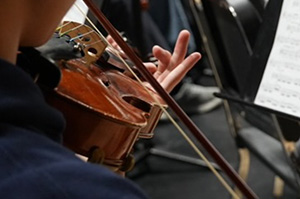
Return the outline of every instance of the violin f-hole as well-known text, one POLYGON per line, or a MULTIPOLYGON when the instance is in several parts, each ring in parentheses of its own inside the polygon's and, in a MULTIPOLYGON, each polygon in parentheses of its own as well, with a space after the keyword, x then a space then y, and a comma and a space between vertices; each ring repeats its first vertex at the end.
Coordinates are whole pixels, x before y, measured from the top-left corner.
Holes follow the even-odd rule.
POLYGON ((123 96, 122 98, 128 103, 133 106, 147 113, 149 113, 151 108, 151 105, 148 103, 134 96, 123 96))
POLYGON ((89 56, 97 58, 98 54, 97 56, 98 52, 97 49, 93 48, 89 48, 87 51, 87 52, 89 56))

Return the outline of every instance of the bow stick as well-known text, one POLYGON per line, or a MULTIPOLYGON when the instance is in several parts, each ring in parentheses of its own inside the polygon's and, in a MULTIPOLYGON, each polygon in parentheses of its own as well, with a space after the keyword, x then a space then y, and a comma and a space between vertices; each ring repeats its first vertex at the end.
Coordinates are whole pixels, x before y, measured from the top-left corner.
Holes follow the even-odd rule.
POLYGON ((220 167, 234 183, 245 196, 250 199, 258 199, 258 197, 244 181, 224 158, 220 153, 193 122, 175 101, 161 86, 147 69, 141 60, 127 44, 113 26, 107 19, 101 11, 92 0, 83 0, 95 16, 105 29, 112 37, 120 47, 127 55, 135 65, 138 69, 143 78, 147 80, 156 91, 174 112, 182 122, 189 130, 202 145, 213 158, 220 167))

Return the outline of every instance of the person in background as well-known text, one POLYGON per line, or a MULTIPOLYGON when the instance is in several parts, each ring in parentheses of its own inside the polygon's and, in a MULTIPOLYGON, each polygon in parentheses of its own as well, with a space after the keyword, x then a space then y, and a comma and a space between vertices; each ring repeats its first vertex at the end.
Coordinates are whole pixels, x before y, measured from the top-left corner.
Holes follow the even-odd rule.
MULTIPOLYGON (((28 74, 16 65, 18 50, 20 46, 33 47, 42 45, 51 37, 55 29, 67 11, 74 2, 73 0, 62 0, 58 1, 48 0, 2 0, 0 4, 0 29, 0 109, 0 197, 7 199, 28 198, 32 199, 63 198, 82 199, 97 198, 114 199, 142 199, 148 197, 134 183, 115 174, 104 167, 83 162, 70 151, 61 145, 61 138, 64 130, 65 122, 61 113, 50 106, 46 103, 41 91, 28 74)), ((154 47, 153 54, 161 63, 153 73, 166 90, 171 90, 195 64, 202 56, 198 53, 194 53, 185 58, 190 33, 183 31, 179 36, 178 41, 173 54, 159 47, 154 47)))

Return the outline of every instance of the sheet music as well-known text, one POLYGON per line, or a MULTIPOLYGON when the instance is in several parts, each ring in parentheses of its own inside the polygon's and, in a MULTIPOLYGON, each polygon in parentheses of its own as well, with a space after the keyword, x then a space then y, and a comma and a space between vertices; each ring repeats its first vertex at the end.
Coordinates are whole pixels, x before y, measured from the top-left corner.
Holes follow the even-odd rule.
POLYGON ((295 116, 300 117, 300 11, 300 0, 284 0, 282 6, 280 18, 275 38, 273 45, 266 67, 258 92, 255 99, 254 103, 275 110, 295 116))

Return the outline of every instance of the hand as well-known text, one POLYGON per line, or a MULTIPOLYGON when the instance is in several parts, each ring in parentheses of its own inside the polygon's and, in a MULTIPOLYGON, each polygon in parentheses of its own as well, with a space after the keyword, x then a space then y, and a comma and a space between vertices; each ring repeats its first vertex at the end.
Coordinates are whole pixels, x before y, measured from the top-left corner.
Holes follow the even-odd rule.
POLYGON ((126 57, 127 59, 127 56, 121 48, 111 36, 112 35, 108 35, 106 38, 106 39, 111 46, 116 50, 117 50, 117 51, 121 57, 125 59, 126 57))
POLYGON ((158 67, 154 66, 154 64, 148 63, 144 63, 148 69, 167 92, 171 92, 174 87, 183 79, 186 74, 201 58, 201 54, 197 52, 191 54, 185 58, 187 51, 189 40, 190 34, 187 30, 182 30, 179 35, 175 46, 173 54, 166 50, 158 46, 153 46, 153 54, 158 60, 158 67))
MULTIPOLYGON (((190 33, 186 30, 182 30, 179 35, 175 46, 173 54, 166 50, 158 46, 153 46, 153 54, 158 61, 158 67, 151 63, 144 63, 147 68, 167 92, 171 92, 174 87, 183 79, 186 74, 201 58, 201 54, 197 52, 191 54, 185 58, 187 51, 189 41, 190 33)), ((110 44, 116 49, 120 52, 122 57, 126 57, 124 53, 112 38, 109 35, 107 38, 110 44)), ((145 82, 145 86, 151 87, 150 84, 145 82)))

